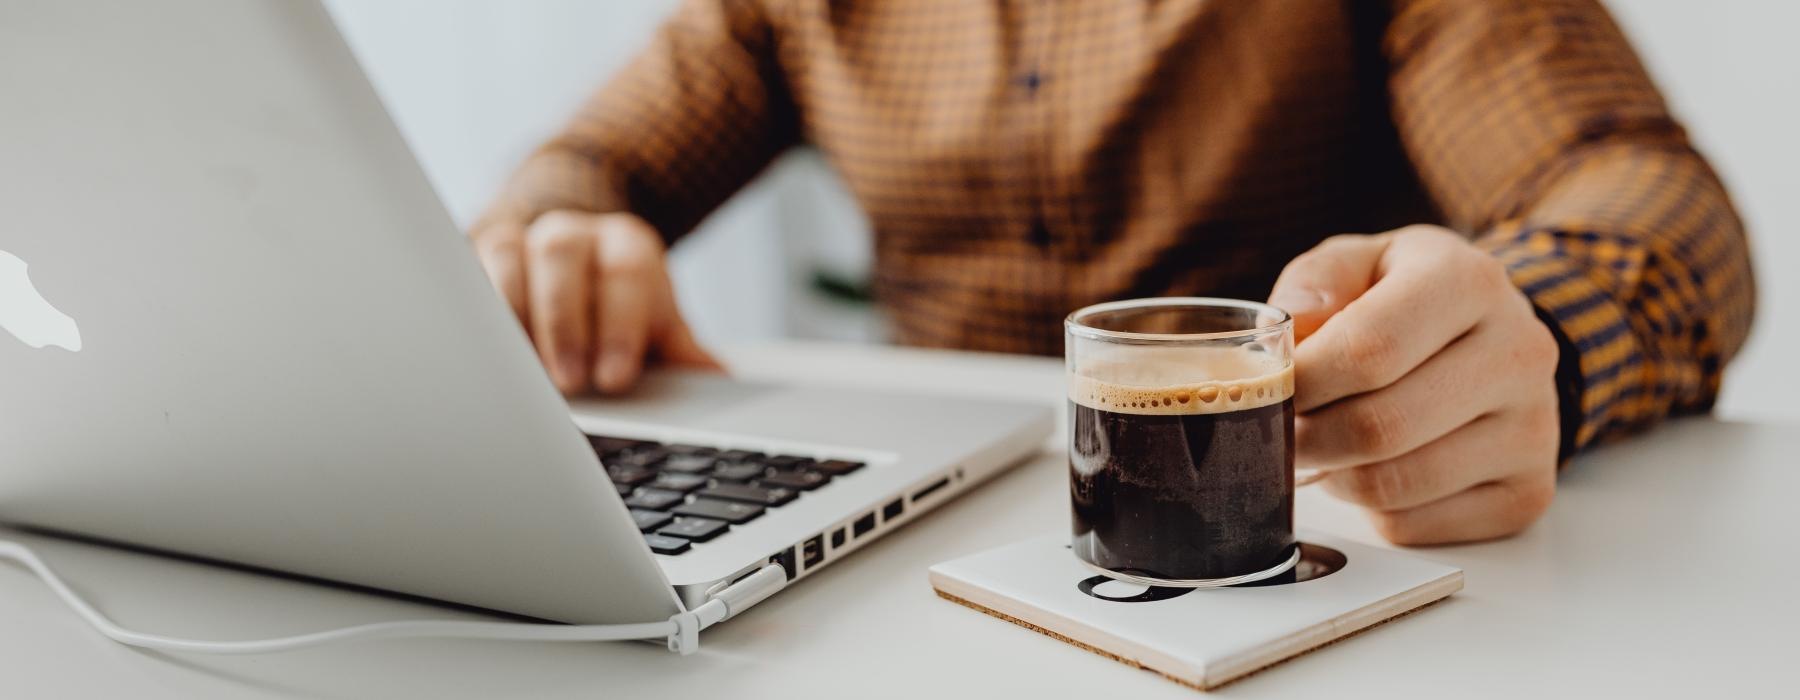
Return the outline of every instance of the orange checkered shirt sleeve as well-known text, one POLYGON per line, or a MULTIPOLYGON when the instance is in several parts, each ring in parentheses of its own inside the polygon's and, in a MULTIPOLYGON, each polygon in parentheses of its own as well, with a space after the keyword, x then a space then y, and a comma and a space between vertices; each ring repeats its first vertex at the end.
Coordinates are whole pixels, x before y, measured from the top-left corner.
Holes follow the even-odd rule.
POLYGON ((581 108, 563 132, 536 150, 506 185, 499 198, 476 226, 531 220, 545 212, 560 209, 594 212, 628 211, 642 217, 672 241, 692 229, 706 215, 761 171, 776 155, 798 141, 798 124, 775 59, 773 29, 758 2, 727 0, 690 0, 662 27, 651 46, 581 108))
POLYGON ((1078 306, 1110 299, 1168 295, 1265 296, 1286 261, 1330 235, 1434 222, 1463 232, 1504 262, 1564 347, 1557 379, 1563 402, 1564 453, 1677 414, 1707 410, 1750 324, 1753 290, 1744 234, 1720 182, 1690 145, 1617 28, 1595 0, 1394 0, 1387 2, 1159 0, 688 0, 637 59, 587 102, 567 127, 528 159, 478 226, 521 226, 554 209, 634 212, 674 242, 791 145, 810 144, 822 151, 871 219, 875 235, 875 291, 901 343, 1057 354, 1062 317, 1078 306))
POLYGON ((1747 336, 1753 305, 1752 277, 1742 226, 1716 176, 1689 143, 1616 26, 1592 2, 1445 2, 1426 0, 1407 4, 1393 19, 1385 41, 1394 65, 1391 81, 1396 121, 1424 183, 1454 228, 1484 232, 1478 242, 1501 259, 1565 345, 1564 390, 1565 442, 1578 446, 1637 430, 1667 415, 1707 411, 1719 389, 1722 368, 1747 336))

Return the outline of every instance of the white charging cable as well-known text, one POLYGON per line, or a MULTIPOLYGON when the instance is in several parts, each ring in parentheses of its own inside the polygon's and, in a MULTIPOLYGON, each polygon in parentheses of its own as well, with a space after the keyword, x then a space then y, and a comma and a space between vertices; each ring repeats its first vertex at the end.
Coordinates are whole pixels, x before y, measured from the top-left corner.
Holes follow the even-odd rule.
POLYGON ((0 559, 16 560, 37 575, 75 612, 104 635, 125 645, 169 651, 214 654, 256 654, 287 651, 350 640, 425 637, 500 640, 577 642, 614 641, 666 638, 670 650, 687 656, 698 649, 698 632, 773 594, 787 583, 782 567, 771 564, 734 583, 695 609, 679 613, 662 622, 602 625, 575 625, 429 620, 383 622, 271 639, 236 641, 207 641, 182 639, 137 632, 118 625, 81 598, 35 553, 18 542, 0 540, 0 559))

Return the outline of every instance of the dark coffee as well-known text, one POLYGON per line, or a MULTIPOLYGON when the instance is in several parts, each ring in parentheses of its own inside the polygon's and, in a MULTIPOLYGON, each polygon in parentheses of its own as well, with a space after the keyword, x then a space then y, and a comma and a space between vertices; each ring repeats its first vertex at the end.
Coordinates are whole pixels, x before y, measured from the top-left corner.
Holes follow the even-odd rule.
MULTIPOLYGON (((1293 554, 1293 410, 1291 368, 1277 368, 1240 379, 1145 385, 1162 372, 1140 363, 1129 368, 1130 384, 1115 383, 1086 376, 1071 376, 1070 411, 1072 443, 1070 466, 1075 551, 1081 558, 1106 570, 1165 580, 1205 580, 1253 574, 1283 564, 1293 554)), ((1251 374, 1235 360, 1221 372, 1251 374)), ((1192 367, 1181 367, 1180 374, 1193 374, 1192 367)))

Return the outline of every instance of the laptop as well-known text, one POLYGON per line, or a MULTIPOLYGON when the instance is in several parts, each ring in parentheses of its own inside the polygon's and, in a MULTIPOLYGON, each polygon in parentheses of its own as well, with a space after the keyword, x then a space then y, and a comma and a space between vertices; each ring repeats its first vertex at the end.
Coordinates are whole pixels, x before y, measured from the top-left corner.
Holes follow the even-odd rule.
POLYGON ((492 288, 326 12, 316 1, 118 1, 15 0, 0 8, 0 301, 0 521, 558 621, 589 624, 655 622, 701 605, 744 577, 779 571, 790 582, 833 564, 1037 451, 1052 428, 1052 406, 746 383, 708 374, 655 373, 628 398, 566 402, 547 379, 521 328, 492 288))

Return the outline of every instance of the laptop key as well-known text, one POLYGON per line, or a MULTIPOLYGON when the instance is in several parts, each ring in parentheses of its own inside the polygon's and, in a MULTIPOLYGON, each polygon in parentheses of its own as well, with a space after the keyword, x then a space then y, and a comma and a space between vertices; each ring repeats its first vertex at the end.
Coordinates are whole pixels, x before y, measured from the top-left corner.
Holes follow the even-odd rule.
POLYGON ((653 479, 657 476, 655 472, 647 469, 619 466, 608 466, 607 472, 610 479, 616 484, 624 486, 637 486, 653 479))
POLYGON ((636 486, 657 477, 657 472, 631 466, 607 466, 607 476, 615 484, 625 484, 625 486, 636 486))
POLYGON ((630 512, 640 532, 649 532, 657 529, 671 522, 675 517, 667 513, 649 510, 632 509, 630 512))
POLYGON ((829 460, 820 462, 812 466, 813 469, 835 477, 840 476, 854 472, 864 467, 866 463, 846 460, 829 460))
POLYGON ((653 488, 686 493, 707 485, 709 481, 708 477, 692 474, 665 472, 660 474, 646 486, 653 488))
POLYGON ((680 454, 710 456, 716 455, 720 451, 715 448, 691 445, 683 445, 672 444, 663 446, 665 450, 672 454, 680 454))
POLYGON ((723 462, 711 473, 714 478, 726 481, 745 481, 762 476, 768 470, 763 465, 753 462, 723 462))
POLYGON ((684 518, 676 518, 674 523, 657 531, 656 535, 686 539, 695 542, 704 542, 712 539, 729 529, 729 524, 721 521, 702 518, 684 518))
POLYGON ((635 490, 635 486, 627 484, 622 484, 615 482, 615 486, 620 496, 628 496, 635 490))
POLYGON ((780 488, 770 489, 736 483, 722 483, 699 491, 696 495, 706 498, 740 502, 772 507, 784 505, 798 496, 794 491, 780 488))
POLYGON ((774 487, 790 489, 801 491, 811 490, 828 482, 832 478, 823 473, 814 471, 776 471, 760 479, 758 484, 767 487, 774 487))
POLYGON ((638 440, 589 435, 586 437, 595 451, 603 456, 607 456, 635 448, 653 446, 657 443, 638 440))
POLYGON ((691 541, 678 537, 655 534, 646 534, 645 539, 654 553, 668 555, 676 555, 688 551, 691 547, 691 541))
POLYGON ((717 454, 718 457, 724 460, 735 461, 747 461, 758 460, 766 456, 763 453, 754 451, 738 449, 724 451, 717 454))
POLYGON ((665 471, 692 474, 704 473, 712 470, 718 459, 709 455, 689 454, 676 454, 669 457, 661 463, 661 469, 665 471))
POLYGON ((686 494, 679 492, 648 488, 639 489, 624 502, 631 507, 652 510, 665 510, 685 500, 686 494))
POLYGON ((760 460, 765 464, 780 470, 791 470, 810 466, 815 460, 803 457, 787 455, 776 455, 760 460))
POLYGON ((702 498, 676 507, 673 512, 678 515, 721 520, 734 524, 742 524, 759 517, 765 512, 762 506, 702 498))
POLYGON ((667 457, 667 453, 659 447, 635 449, 620 453, 609 458, 603 458, 603 462, 610 467, 624 467, 644 469, 652 468, 662 462, 667 457))

